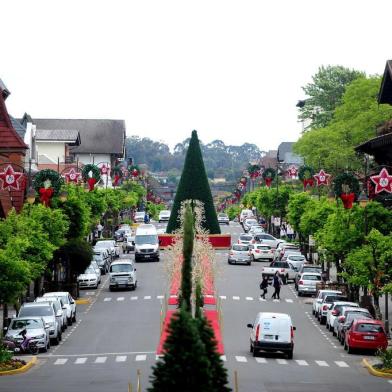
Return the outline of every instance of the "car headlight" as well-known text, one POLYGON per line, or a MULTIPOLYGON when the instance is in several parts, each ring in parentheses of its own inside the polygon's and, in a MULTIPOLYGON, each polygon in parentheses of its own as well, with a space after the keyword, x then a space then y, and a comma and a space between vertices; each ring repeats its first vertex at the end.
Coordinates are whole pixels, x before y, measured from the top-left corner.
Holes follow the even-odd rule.
POLYGON ((47 325, 48 323, 49 327, 53 327, 54 326, 54 322, 48 322, 47 325))
POLYGON ((134 278, 130 277, 129 276, 128 281, 132 282, 134 280, 132 279, 134 278))
POLYGON ((41 335, 39 335, 34 338, 36 339, 44 339, 45 337, 45 335, 43 334, 41 335))
POLYGON ((115 282, 115 278, 113 277, 111 277, 110 280, 110 282, 115 282))

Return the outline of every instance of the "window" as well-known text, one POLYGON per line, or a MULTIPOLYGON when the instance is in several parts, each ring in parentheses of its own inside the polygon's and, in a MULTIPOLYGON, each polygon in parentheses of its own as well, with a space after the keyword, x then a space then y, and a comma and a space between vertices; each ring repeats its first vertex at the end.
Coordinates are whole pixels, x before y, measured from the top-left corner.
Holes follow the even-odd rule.
POLYGON ((238 251, 247 251, 249 250, 248 246, 240 245, 233 245, 233 250, 238 251))
POLYGON ((154 245, 158 244, 158 236, 156 235, 137 235, 135 238, 135 243, 138 245, 149 244, 154 245))
POLYGON ((54 314, 53 308, 49 306, 30 306, 26 307, 22 307, 19 314, 20 317, 29 316, 37 316, 35 317, 44 316, 53 316, 54 314))
POLYGON ((116 265, 111 265, 110 270, 110 272, 114 273, 131 272, 133 271, 133 266, 129 264, 114 264, 116 265))
POLYGON ((321 276, 319 275, 303 275, 301 279, 304 280, 317 281, 321 281, 321 276))
POLYGON ((379 333, 383 333, 384 331, 383 327, 379 325, 373 324, 363 323, 361 323, 357 325, 356 331, 361 332, 379 333))
POLYGON ((42 328, 43 326, 42 321, 38 320, 27 319, 25 320, 17 320, 13 321, 10 328, 13 330, 20 329, 31 329, 42 328))

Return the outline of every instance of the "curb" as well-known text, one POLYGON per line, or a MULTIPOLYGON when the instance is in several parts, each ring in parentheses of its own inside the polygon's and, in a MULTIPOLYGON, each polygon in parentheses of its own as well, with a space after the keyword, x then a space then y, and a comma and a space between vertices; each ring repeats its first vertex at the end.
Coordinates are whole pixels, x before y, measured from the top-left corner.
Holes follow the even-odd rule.
POLYGON ((78 305, 87 305, 91 303, 90 299, 86 298, 82 298, 84 299, 79 299, 75 300, 75 303, 78 305))
POLYGON ((385 378, 390 379, 392 379, 392 373, 388 373, 377 370, 365 359, 363 359, 362 362, 365 368, 366 367, 370 374, 374 375, 373 376, 385 378))
POLYGON ((18 369, 16 369, 5 371, 0 371, 0 376, 10 375, 14 375, 24 373, 28 371, 33 365, 37 363, 38 360, 37 357, 33 357, 27 364, 18 369))

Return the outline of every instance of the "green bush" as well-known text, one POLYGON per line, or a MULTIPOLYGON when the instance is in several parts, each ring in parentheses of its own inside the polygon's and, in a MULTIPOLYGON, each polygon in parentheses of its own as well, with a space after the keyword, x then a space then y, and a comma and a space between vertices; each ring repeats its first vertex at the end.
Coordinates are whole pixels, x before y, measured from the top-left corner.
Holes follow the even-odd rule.
POLYGON ((0 364, 9 361, 12 357, 12 352, 8 351, 6 347, 1 343, 0 344, 0 364))
POLYGON ((392 369, 392 349, 388 349, 384 350, 378 350, 377 354, 382 363, 382 368, 385 369, 392 369))

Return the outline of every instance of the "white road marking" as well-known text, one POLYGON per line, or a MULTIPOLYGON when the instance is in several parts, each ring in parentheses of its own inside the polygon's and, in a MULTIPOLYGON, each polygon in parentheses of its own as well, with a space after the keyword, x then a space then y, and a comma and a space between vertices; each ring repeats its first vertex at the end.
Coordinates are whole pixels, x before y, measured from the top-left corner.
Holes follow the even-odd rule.
POLYGON ((238 296, 233 296, 233 298, 232 296, 233 300, 240 300, 240 297, 238 296))
POLYGON ((77 364, 85 364, 87 360, 87 358, 85 357, 81 358, 77 358, 74 363, 77 364))
POLYGON ((225 362, 226 361, 227 361, 226 355, 222 355, 221 354, 220 359, 225 362))
POLYGON ((227 297, 222 295, 218 297, 221 299, 224 299, 225 301, 226 298, 227 297))
POLYGON ((243 363, 247 362, 247 358, 244 356, 235 356, 236 361, 239 362, 243 362, 243 363))
POLYGON ((104 302, 108 302, 112 300, 112 298, 108 297, 106 298, 104 298, 104 302))
POLYGON ((135 361, 146 361, 147 357, 146 355, 136 355, 135 361))
POLYGON ((162 358, 163 358, 163 355, 156 355, 155 360, 156 358, 156 362, 157 361, 162 358))
POLYGON ((293 303, 293 300, 291 299, 286 299, 284 300, 288 303, 293 303))
POLYGON ((302 360, 296 360, 297 364, 301 366, 308 366, 310 365, 306 362, 308 361, 302 360))
POLYGON ((165 297, 163 295, 159 295, 158 294, 157 299, 162 299, 165 297))
POLYGON ((118 296, 117 301, 124 301, 124 297, 119 297, 118 296))
POLYGON ((259 298, 260 301, 264 302, 268 301, 267 300, 263 298, 259 298))
POLYGON ((246 297, 246 300, 251 301, 253 301, 254 298, 252 297, 246 297))
POLYGON ((281 365, 286 364, 287 364, 287 360, 283 359, 278 359, 280 358, 276 359, 277 363, 281 365))
POLYGON ((319 360, 317 360, 315 361, 318 366, 325 367, 329 367, 329 364, 325 361, 319 360))
POLYGON ((346 362, 342 361, 334 361, 337 366, 342 367, 349 367, 349 366, 346 362))
POLYGON ((273 299, 273 302, 280 302, 280 299, 273 299))
POLYGON ((86 295, 95 295, 95 292, 86 292, 86 295))
POLYGON ((144 296, 144 299, 147 300, 151 299, 151 296, 144 296))
POLYGON ((61 358, 57 359, 54 363, 54 365, 61 365, 65 364, 68 360, 67 358, 61 358))
POLYGON ((95 361, 93 362, 98 363, 105 363, 107 359, 107 357, 97 357, 95 361))
POLYGON ((392 384, 392 380, 388 380, 388 383, 392 384))
POLYGON ((129 298, 132 300, 136 300, 139 298, 137 296, 133 296, 129 298))
POLYGON ((257 363, 259 363, 263 364, 267 363, 267 362, 266 358, 262 358, 256 357, 255 359, 257 363))
POLYGON ((125 362, 127 358, 127 356, 116 356, 116 360, 114 361, 119 362, 125 362))

